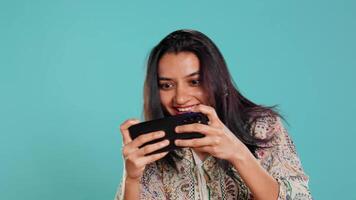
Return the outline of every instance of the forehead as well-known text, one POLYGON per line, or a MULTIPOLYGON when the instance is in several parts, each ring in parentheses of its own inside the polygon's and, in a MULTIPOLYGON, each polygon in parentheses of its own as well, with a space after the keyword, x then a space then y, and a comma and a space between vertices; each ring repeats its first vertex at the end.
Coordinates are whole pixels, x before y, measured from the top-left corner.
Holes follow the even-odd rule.
POLYGON ((199 59, 198 58, 194 53, 188 52, 182 52, 178 53, 167 53, 163 55, 159 61, 158 66, 158 74, 160 77, 177 78, 184 77, 195 72, 199 71, 200 67, 199 59))

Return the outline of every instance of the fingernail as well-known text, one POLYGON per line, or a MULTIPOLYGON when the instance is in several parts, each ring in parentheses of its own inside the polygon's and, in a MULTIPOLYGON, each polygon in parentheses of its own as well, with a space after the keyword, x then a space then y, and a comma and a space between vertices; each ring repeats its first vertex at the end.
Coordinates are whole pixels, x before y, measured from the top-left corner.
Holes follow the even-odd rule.
POLYGON ((164 136, 164 132, 160 131, 156 133, 156 136, 160 137, 164 136))

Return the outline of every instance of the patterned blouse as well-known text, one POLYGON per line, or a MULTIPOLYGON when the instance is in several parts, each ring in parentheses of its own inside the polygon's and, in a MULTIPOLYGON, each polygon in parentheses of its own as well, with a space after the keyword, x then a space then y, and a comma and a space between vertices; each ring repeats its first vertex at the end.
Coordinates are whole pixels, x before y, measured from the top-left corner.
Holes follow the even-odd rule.
MULTIPOLYGON (((276 179, 279 184, 279 195, 278 200, 286 200, 312 199, 308 186, 308 176, 304 173, 294 145, 287 132, 283 126, 280 118, 266 116, 257 119, 251 126, 251 134, 260 139, 269 139, 269 142, 260 144, 256 152, 257 160, 266 171, 276 179)), ((187 200, 200 199, 198 194, 201 193, 198 183, 198 176, 199 170, 195 164, 191 148, 184 148, 175 152, 184 159, 176 160, 177 171, 171 167, 163 164, 157 161, 146 166, 141 182, 141 190, 140 199, 147 200, 155 199, 160 200, 166 199, 173 200, 187 200)), ((205 180, 208 190, 209 199, 218 199, 227 200, 234 199, 245 200, 254 199, 249 189, 231 164, 228 171, 233 172, 228 175, 218 163, 218 159, 209 155, 203 162, 202 167, 205 173, 205 180)), ((119 200, 123 199, 124 183, 124 179, 117 192, 115 199, 119 200)))

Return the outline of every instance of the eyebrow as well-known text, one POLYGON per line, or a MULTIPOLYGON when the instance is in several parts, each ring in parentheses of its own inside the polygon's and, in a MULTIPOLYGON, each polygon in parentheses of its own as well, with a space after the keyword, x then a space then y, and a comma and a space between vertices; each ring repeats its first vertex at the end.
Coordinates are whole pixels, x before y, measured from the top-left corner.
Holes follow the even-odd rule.
MULTIPOLYGON (((194 72, 184 77, 185 78, 191 77, 197 75, 201 74, 200 73, 200 71, 195 71, 197 72, 194 72)), ((170 78, 164 77, 160 77, 157 79, 162 80, 173 80, 170 78)))

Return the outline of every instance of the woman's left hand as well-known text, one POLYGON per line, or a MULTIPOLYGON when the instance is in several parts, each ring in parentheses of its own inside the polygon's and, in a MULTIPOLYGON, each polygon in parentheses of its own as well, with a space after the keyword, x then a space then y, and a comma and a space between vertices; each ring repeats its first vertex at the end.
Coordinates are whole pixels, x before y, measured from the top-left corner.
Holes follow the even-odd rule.
POLYGON ((208 125, 196 123, 192 124, 177 126, 175 130, 178 133, 182 133, 197 132, 201 133, 205 135, 205 137, 201 138, 182 140, 176 140, 175 143, 177 146, 186 147, 190 147, 200 152, 205 152, 217 158, 223 159, 232 162, 242 158, 246 153, 246 151, 249 152, 246 146, 224 125, 219 118, 214 108, 212 107, 200 104, 200 105, 194 107, 192 111, 195 112, 200 112, 208 116, 209 121, 208 125))

